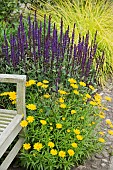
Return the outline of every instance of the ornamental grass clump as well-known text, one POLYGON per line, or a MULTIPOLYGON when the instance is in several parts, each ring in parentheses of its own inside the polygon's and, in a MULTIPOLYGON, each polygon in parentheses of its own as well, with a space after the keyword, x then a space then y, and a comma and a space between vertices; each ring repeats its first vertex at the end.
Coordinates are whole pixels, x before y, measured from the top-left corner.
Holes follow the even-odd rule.
POLYGON ((89 81, 98 81, 103 68, 104 60, 104 52, 103 52, 97 56, 97 52, 98 50, 96 41, 97 33, 96 31, 91 44, 89 42, 89 31, 87 31, 86 35, 82 36, 80 32, 77 43, 75 45, 75 35, 76 23, 73 24, 73 29, 71 32, 69 25, 64 32, 64 23, 61 18, 60 25, 60 31, 56 27, 56 23, 52 24, 52 17, 47 18, 44 14, 44 22, 38 22, 36 18, 36 12, 33 21, 31 19, 29 15, 28 22, 28 30, 25 29, 22 15, 20 16, 20 20, 17 33, 16 35, 10 34, 10 40, 8 41, 6 34, 4 30, 4 42, 2 48, 3 58, 1 58, 1 68, 3 73, 11 73, 26 74, 29 78, 33 77, 33 78, 42 80, 43 78, 47 78, 57 86, 61 80, 64 81, 70 76, 77 77, 82 79, 89 83, 89 81))
MULTIPOLYGON (((27 169, 40 170, 70 170, 74 166, 82 163, 88 158, 102 149, 102 147, 106 141, 106 137, 100 126, 101 121, 105 119, 106 124, 109 128, 108 134, 113 136, 113 124, 110 119, 107 119, 107 115, 104 113, 107 109, 102 102, 102 96, 97 93, 93 93, 95 89, 92 85, 87 86, 86 82, 76 80, 73 78, 69 78, 67 81, 67 88, 64 83, 59 84, 58 93, 50 91, 51 87, 49 80, 44 80, 40 82, 30 80, 26 82, 26 85, 30 83, 27 82, 33 82, 28 86, 26 86, 26 107, 27 115, 26 120, 22 120, 20 124, 23 128, 24 136, 25 140, 21 152, 21 162, 23 166, 27 169), (44 85, 48 85, 49 86, 43 89, 44 85)), ((10 92, 0 93, 1 100, 4 97, 8 96, 12 104, 11 94, 13 93, 10 92)), ((112 99, 106 95, 105 100, 110 102, 112 99)))

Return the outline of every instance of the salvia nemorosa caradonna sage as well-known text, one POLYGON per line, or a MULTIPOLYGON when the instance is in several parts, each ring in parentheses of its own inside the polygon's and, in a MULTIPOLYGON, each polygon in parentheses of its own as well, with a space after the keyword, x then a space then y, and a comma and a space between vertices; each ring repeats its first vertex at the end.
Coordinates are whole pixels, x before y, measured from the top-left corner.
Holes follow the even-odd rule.
POLYGON ((16 69, 19 64, 23 62, 23 66, 25 70, 25 74, 27 71, 26 66, 29 61, 33 63, 35 67, 39 70, 44 74, 51 74, 55 73, 56 81, 56 85, 59 82, 62 74, 69 75, 75 77, 77 73, 87 81, 87 77, 91 75, 91 71, 93 67, 97 75, 100 69, 102 69, 104 61, 104 51, 101 56, 96 57, 97 47, 96 39, 97 35, 97 31, 93 39, 89 46, 89 30, 85 36, 81 36, 79 33, 78 41, 75 45, 75 41, 76 35, 75 37, 76 24, 74 24, 73 29, 71 34, 69 26, 64 32, 63 29, 63 20, 61 17, 60 30, 56 27, 56 23, 52 23, 52 17, 47 18, 44 14, 44 22, 38 21, 35 13, 33 21, 29 15, 28 20, 28 24, 27 31, 25 28, 22 15, 20 15, 20 19, 18 29, 16 35, 10 35, 9 45, 8 43, 7 36, 4 30, 4 42, 2 46, 2 51, 6 61, 8 65, 12 65, 16 69), (94 59, 96 64, 94 68, 94 59))

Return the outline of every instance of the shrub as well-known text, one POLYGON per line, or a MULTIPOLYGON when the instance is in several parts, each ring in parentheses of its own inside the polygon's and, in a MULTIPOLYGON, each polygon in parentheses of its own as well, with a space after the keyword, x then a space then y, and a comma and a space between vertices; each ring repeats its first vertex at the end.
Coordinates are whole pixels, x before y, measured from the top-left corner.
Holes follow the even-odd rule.
POLYGON ((19 6, 19 0, 10 0, 12 1, 8 0, 1 0, 0 5, 0 9, 1 7, 0 12, 0 21, 4 21, 2 20, 6 21, 10 19, 11 15, 14 11, 18 12, 19 6))
MULTIPOLYGON (((42 20, 43 17, 42 17, 45 12, 47 15, 51 15, 52 17, 53 22, 56 22, 58 27, 59 27, 59 22, 61 17, 63 18, 65 30, 69 24, 71 30, 73 28, 73 24, 76 23, 76 37, 81 32, 82 35, 86 34, 87 30, 89 30, 90 35, 91 39, 93 38, 96 30, 98 31, 97 44, 98 42, 98 53, 100 53, 103 49, 105 52, 105 61, 104 66, 103 73, 101 76, 101 81, 104 81, 106 77, 112 73, 113 69, 113 57, 112 59, 113 51, 113 45, 112 41, 113 37, 113 24, 112 20, 113 16, 113 3, 109 1, 104 1, 106 0, 100 1, 91 0, 83 1, 84 0, 78 1, 74 0, 74 1, 67 0, 64 1, 58 0, 53 1, 54 5, 48 4, 50 3, 43 4, 43 7, 40 11, 34 4, 34 7, 31 3, 31 6, 32 10, 37 10, 37 17, 42 20)), ((74 40, 77 41, 77 39, 74 40)))
POLYGON ((89 32, 84 36, 79 35, 78 43, 76 44, 74 43, 75 35, 75 23, 74 25, 71 38, 69 35, 69 25, 64 33, 63 28, 63 21, 61 18, 60 27, 59 33, 56 27, 56 24, 52 25, 51 20, 51 15, 48 20, 44 14, 44 22, 37 22, 36 17, 36 13, 32 23, 30 16, 28 19, 28 29, 26 32, 24 25, 21 14, 20 18, 20 22, 18 27, 18 31, 16 35, 10 34, 10 40, 8 41, 6 33, 4 33, 4 43, 2 46, 3 58, 1 58, 1 68, 3 73, 13 73, 24 74, 28 75, 28 77, 37 79, 42 80, 43 78, 47 78, 51 81, 55 80, 53 83, 57 85, 61 80, 65 81, 67 77, 73 76, 79 78, 81 78, 89 83, 98 80, 99 77, 103 68, 104 58, 104 52, 96 57, 97 46, 96 42, 97 32, 95 34, 94 39, 89 46, 89 32), (94 62, 96 64, 94 67, 94 62))
MULTIPOLYGON (((34 80, 30 80, 26 82, 27 91, 26 95, 26 100, 27 116, 26 120, 24 120, 19 124, 23 127, 25 131, 24 135, 25 139, 21 153, 21 160, 22 164, 26 169, 41 170, 52 170, 57 169, 62 170, 69 170, 72 166, 77 165, 84 162, 83 161, 87 158, 93 154, 101 150, 103 145, 106 140, 104 134, 101 130, 100 125, 101 120, 106 117, 104 112, 107 108, 103 105, 102 101, 102 97, 97 93, 92 95, 94 91, 94 87, 92 86, 87 87, 85 82, 77 82, 75 79, 71 78, 67 80, 69 88, 65 88, 65 84, 61 83, 59 87, 58 93, 51 93, 51 88, 48 80, 44 80, 41 82, 37 82, 34 80)), ((15 103, 15 94, 10 92, 8 95, 10 98, 11 102, 15 103)), ((110 120, 105 122, 111 126, 113 126, 110 120)), ((2 93, 0 97, 5 97, 6 93, 2 93)), ((105 99, 111 101, 111 98, 107 97, 105 99)))

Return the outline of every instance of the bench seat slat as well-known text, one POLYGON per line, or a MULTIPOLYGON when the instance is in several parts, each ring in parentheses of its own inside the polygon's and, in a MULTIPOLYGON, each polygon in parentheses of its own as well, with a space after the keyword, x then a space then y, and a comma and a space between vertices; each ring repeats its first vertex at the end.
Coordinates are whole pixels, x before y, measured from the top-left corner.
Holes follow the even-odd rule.
POLYGON ((1 108, 0 112, 1 110, 0 115, 0 136, 7 127, 13 119, 15 116, 17 112, 10 110, 6 111, 5 109, 6 112, 4 112, 1 108))
POLYGON ((1 109, 0 108, 0 113, 4 114, 3 113, 6 115, 8 114, 9 115, 16 115, 17 113, 17 111, 13 110, 1 109))
POLYGON ((23 117, 22 116, 22 115, 17 114, 14 118, 9 124, 7 127, 6 129, 5 127, 5 129, 1 136, 0 137, 0 148, 2 144, 6 138, 10 135, 13 130, 16 126, 17 126, 18 122, 19 124, 23 117))
POLYGON ((3 121, 11 122, 13 118, 1 117, 0 116, 0 120, 5 120, 3 121))
POLYGON ((20 125, 20 123, 23 117, 22 116, 22 115, 17 114, 14 118, 10 124, 9 122, 9 126, 8 124, 7 129, 6 127, 2 133, 1 132, 0 139, 0 158, 6 150, 8 148, 7 143, 11 144, 11 143, 20 131, 22 128, 20 125))
POLYGON ((6 114, 7 115, 0 113, 0 117, 3 117, 12 118, 16 115, 12 115, 6 114))
MULTIPOLYGON (((8 148, 9 146, 13 141, 19 133, 21 133, 22 128, 20 125, 21 120, 25 119, 26 118, 25 101, 25 90, 26 76, 24 75, 4 74, 0 74, 0 82, 7 83, 16 83, 16 110, 14 110, 0 109, 0 160, 8 148), (21 115, 24 114, 24 117, 21 115)), ((19 138, 19 139, 11 150, 6 158, 5 158, 0 166, 0 170, 7 170, 9 166, 20 149, 23 143, 24 139, 20 139, 20 135, 19 138)))
POLYGON ((0 129, 0 133, 2 134, 3 130, 4 129, 0 129))
POLYGON ((0 128, 0 130, 3 134, 3 131, 7 128, 0 128))
POLYGON ((6 128, 8 126, 4 124, 0 124, 0 128, 6 128))
POLYGON ((8 125, 10 123, 5 121, 5 120, 1 120, 3 121, 0 121, 0 125, 5 124, 3 125, 8 125))

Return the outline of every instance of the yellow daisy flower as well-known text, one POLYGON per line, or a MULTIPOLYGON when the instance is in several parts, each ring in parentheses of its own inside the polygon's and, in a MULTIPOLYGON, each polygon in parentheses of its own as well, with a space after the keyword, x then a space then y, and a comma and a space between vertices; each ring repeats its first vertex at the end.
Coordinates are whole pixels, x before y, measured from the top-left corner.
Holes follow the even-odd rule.
POLYGON ((91 97, 92 96, 88 94, 84 95, 86 96, 86 98, 90 99, 91 97))
POLYGON ((60 108, 66 108, 66 104, 62 103, 64 104, 60 104, 60 108))
POLYGON ((28 116, 27 119, 28 123, 32 123, 34 121, 34 117, 32 116, 28 116))
POLYGON ((94 101, 90 101, 89 103, 94 106, 96 106, 98 104, 94 101))
POLYGON ((79 135, 78 135, 75 137, 79 140, 83 140, 83 136, 79 135))
POLYGON ((106 119, 106 124, 111 125, 112 123, 110 119, 106 119))
POLYGON ((104 136, 104 132, 100 131, 99 134, 103 136, 104 136))
POLYGON ((95 90, 95 88, 91 85, 89 85, 89 87, 91 90, 95 90))
POLYGON ((48 145, 51 149, 52 148, 55 146, 53 142, 49 142, 48 145))
POLYGON ((4 96, 9 95, 10 92, 4 92, 0 94, 0 96, 4 96))
POLYGON ((80 134, 80 130, 78 129, 74 129, 74 133, 78 135, 80 134))
POLYGON ((23 143, 23 147, 25 150, 29 150, 31 147, 30 143, 25 143, 24 145, 23 143))
POLYGON ((28 124, 29 123, 25 120, 22 120, 20 123, 21 128, 22 127, 26 127, 28 124))
POLYGON ((75 114, 76 112, 76 110, 71 110, 71 114, 75 114))
POLYGON ((71 146, 75 148, 77 148, 78 144, 77 146, 77 143, 72 143, 71 146))
POLYGON ((104 138, 99 138, 98 141, 102 143, 106 142, 105 141, 104 138))
POLYGON ((30 80, 26 82, 26 87, 28 87, 37 83, 36 82, 35 80, 30 80))
POLYGON ((42 82, 38 82, 37 85, 39 87, 43 85, 43 83, 42 82))
POLYGON ((62 103, 64 103, 64 99, 63 98, 59 98, 59 102, 62 103))
POLYGON ((105 96, 105 100, 110 101, 111 103, 112 99, 112 98, 107 96, 105 96))
POLYGON ((32 104, 28 104, 27 106, 26 104, 26 108, 28 108, 30 110, 36 110, 36 105, 32 104))
POLYGON ((64 117, 62 117, 62 120, 65 121, 67 119, 64 117))
POLYGON ((55 149, 51 149, 50 153, 54 156, 55 155, 57 155, 57 150, 55 149))
POLYGON ((66 152, 62 151, 60 151, 59 154, 60 157, 64 158, 66 156, 66 152))
POLYGON ((12 100, 16 100, 16 92, 12 91, 14 92, 9 92, 9 99, 12 100))
POLYGON ((40 120, 40 122, 42 125, 46 125, 48 123, 44 120, 40 120))
POLYGON ((76 83, 76 80, 72 78, 69 78, 68 81, 72 84, 76 83))
POLYGON ((70 149, 66 152, 68 152, 69 156, 72 156, 76 153, 71 149, 70 149))
POLYGON ((78 85, 76 84, 70 84, 70 86, 76 89, 78 89, 78 85))
POLYGON ((62 128, 62 124, 58 123, 57 122, 56 127, 57 129, 61 129, 62 128))
POLYGON ((48 85, 44 84, 43 83, 41 87, 45 89, 48 88, 48 85))
POLYGON ((63 95, 67 94, 67 92, 63 90, 58 90, 59 94, 63 95))
POLYGON ((86 83, 85 83, 81 81, 82 82, 79 82, 80 85, 85 87, 86 85, 86 83))
POLYGON ((70 131, 70 129, 67 129, 68 134, 70 131))
POLYGON ((48 84, 50 82, 47 80, 43 80, 44 85, 45 84, 48 84))
POLYGON ((108 130, 108 133, 111 135, 113 135, 113 130, 108 130))
POLYGON ((45 94, 44 97, 45 98, 47 99, 51 97, 50 96, 49 94, 45 94))
POLYGON ((77 95, 79 95, 79 91, 75 90, 72 92, 77 95))
POLYGON ((38 151, 40 151, 43 147, 42 143, 37 142, 37 143, 34 144, 34 149, 38 151))

